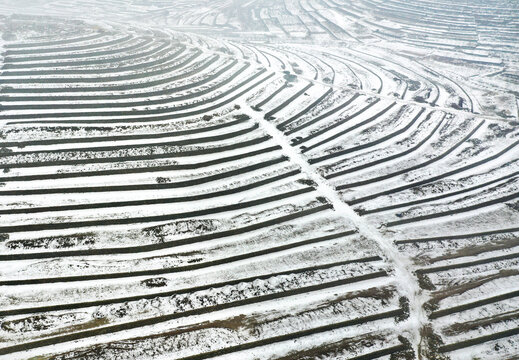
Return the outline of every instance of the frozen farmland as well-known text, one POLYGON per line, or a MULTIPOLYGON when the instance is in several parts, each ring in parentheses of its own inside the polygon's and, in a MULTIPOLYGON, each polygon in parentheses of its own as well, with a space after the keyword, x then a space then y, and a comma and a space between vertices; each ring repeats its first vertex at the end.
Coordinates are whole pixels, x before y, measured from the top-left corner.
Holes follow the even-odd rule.
POLYGON ((511 0, 0 0, 0 360, 374 360, 519 360, 519 1, 511 0))

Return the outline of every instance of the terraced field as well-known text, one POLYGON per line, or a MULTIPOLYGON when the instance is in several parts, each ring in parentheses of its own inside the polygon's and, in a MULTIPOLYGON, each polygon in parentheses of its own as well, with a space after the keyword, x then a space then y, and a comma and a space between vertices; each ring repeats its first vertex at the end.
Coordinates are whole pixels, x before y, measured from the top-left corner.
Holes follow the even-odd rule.
POLYGON ((416 359, 519 359, 519 81, 519 5, 503 0, 450 3, 397 0, 176 1, 36 1, 0 3, 2 59, 0 78, 0 359, 285 359, 411 360, 416 359))

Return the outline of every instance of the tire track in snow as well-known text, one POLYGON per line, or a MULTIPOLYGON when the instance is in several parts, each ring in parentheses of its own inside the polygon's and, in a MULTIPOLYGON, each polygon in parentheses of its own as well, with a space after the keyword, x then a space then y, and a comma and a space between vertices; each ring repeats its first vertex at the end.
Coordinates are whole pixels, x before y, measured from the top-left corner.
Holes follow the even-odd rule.
MULTIPOLYGON (((326 197, 338 213, 343 215, 346 219, 354 224, 360 234, 376 242, 386 259, 393 265, 395 274, 395 281, 399 284, 399 288, 409 301, 410 316, 407 321, 409 324, 409 330, 413 337, 411 341, 416 352, 420 343, 421 336, 420 333, 422 326, 428 322, 427 316, 421 305, 427 300, 412 272, 412 265, 411 261, 401 254, 391 241, 383 238, 381 233, 373 226, 355 212, 349 205, 344 202, 334 188, 312 168, 305 157, 289 144, 288 139, 284 137, 283 133, 276 128, 276 125, 262 118, 260 114, 251 111, 250 116, 260 124, 260 128, 264 130, 281 147, 284 154, 288 156, 291 161, 299 166, 302 172, 315 183, 317 192, 326 197)), ((249 108, 243 100, 241 104, 243 109, 249 108)))

